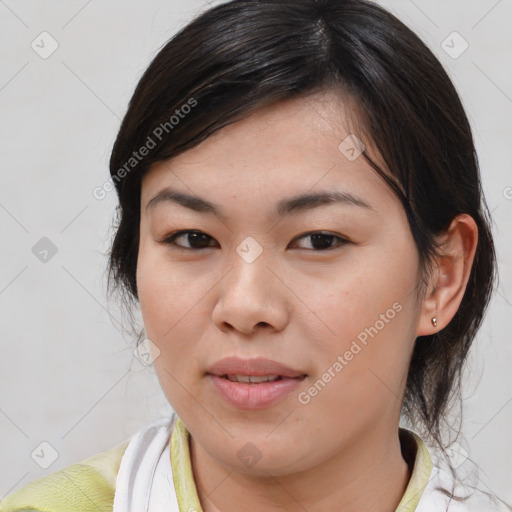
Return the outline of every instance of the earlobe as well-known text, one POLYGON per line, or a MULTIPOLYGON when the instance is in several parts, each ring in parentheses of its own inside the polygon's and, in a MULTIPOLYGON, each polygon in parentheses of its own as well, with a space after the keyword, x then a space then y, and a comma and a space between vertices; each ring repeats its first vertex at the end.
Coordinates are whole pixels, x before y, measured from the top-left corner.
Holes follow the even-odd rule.
POLYGON ((464 295, 471 271, 478 242, 478 228, 473 218, 467 214, 460 214, 453 219, 448 229, 436 237, 440 246, 438 250, 439 255, 436 259, 434 271, 422 304, 418 326, 417 336, 431 335, 441 330, 452 320, 458 309, 464 295))

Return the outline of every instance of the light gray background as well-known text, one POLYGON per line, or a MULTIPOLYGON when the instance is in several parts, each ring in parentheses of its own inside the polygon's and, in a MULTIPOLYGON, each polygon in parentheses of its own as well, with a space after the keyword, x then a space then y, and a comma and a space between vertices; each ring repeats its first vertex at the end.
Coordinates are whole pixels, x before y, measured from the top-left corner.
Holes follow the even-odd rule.
MULTIPOLYGON (((0 219, 1 232, 0 273, 1 350, 0 355, 0 497, 25 484, 117 444, 148 423, 171 413, 152 370, 133 357, 130 337, 122 336, 115 323, 122 318, 114 304, 107 305, 104 274, 111 219, 117 199, 112 191, 102 201, 94 198, 91 191, 108 179, 108 158, 121 120, 138 79, 160 47, 198 12, 210 6, 206 2, 169 0, 137 1, 28 1, 0 0, 0 142, 1 146, 0 219), (30 45, 45 30, 59 43, 56 51, 44 60, 30 45), (45 263, 36 258, 31 249, 43 237, 50 238, 58 252, 45 263), (39 443, 48 442, 59 454, 47 470, 36 464, 51 461, 52 449, 39 443)), ((512 503, 512 342, 512 173, 511 169, 512 77, 510 65, 512 1, 390 0, 382 3, 419 34, 445 65, 463 99, 473 127, 482 170, 484 189, 495 220, 494 231, 499 258, 501 281, 471 355, 465 387, 464 435, 471 458, 479 464, 484 482, 504 499, 512 503), (443 50, 442 41, 458 50, 463 42, 450 36, 456 30, 470 46, 456 59, 443 50)))

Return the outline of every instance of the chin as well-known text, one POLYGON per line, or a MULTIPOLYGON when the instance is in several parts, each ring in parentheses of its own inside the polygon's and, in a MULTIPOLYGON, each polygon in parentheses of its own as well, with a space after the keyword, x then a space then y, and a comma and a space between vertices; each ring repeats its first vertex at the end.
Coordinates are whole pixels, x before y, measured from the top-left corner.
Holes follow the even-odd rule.
POLYGON ((235 471, 241 473, 253 476, 269 477, 270 476, 284 476, 302 470, 298 462, 304 458, 297 450, 297 442, 283 442, 278 439, 273 440, 265 439, 266 434, 262 434, 260 438, 255 438, 251 436, 244 436, 239 440, 231 442, 229 447, 225 447, 218 455, 225 464, 235 471), (231 457, 226 458, 227 454, 231 457))

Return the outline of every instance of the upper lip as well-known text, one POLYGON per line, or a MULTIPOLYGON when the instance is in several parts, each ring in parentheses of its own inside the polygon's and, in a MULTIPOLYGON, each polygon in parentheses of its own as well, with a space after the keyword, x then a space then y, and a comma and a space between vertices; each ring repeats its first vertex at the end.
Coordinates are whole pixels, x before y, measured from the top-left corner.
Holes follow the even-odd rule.
POLYGON ((295 378, 305 376, 305 373, 293 369, 283 364, 276 361, 264 358, 260 358, 244 359, 236 357, 227 357, 218 361, 207 369, 207 373, 219 376, 228 375, 266 376, 273 375, 279 375, 284 377, 295 378))

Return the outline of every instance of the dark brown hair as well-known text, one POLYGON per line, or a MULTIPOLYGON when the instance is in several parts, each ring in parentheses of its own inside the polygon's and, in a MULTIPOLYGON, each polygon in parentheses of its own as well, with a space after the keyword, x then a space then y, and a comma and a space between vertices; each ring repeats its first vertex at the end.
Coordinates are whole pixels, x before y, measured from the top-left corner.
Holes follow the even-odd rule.
POLYGON ((137 302, 136 272, 139 237, 141 178, 154 162, 169 159, 196 145, 220 128, 243 118, 255 110, 281 100, 306 95, 315 91, 333 89, 349 95, 357 103, 359 120, 369 140, 378 150, 388 170, 381 169, 366 152, 362 154, 396 193, 404 206, 418 251, 422 270, 421 285, 423 290, 438 248, 434 236, 446 229, 457 214, 467 213, 476 221, 479 234, 477 250, 466 291, 459 309, 449 324, 436 334, 417 338, 410 364, 402 412, 419 428, 421 423, 431 437, 440 442, 440 425, 453 396, 460 400, 460 376, 468 351, 482 321, 496 278, 496 256, 491 233, 489 212, 483 196, 471 128, 456 90, 439 61, 416 35, 394 16, 374 3, 361 0, 235 0, 210 9, 194 19, 173 37, 158 53, 138 83, 114 145, 110 162, 110 172, 119 197, 117 224, 109 261, 109 283, 115 288, 124 290, 126 299, 137 302), (132 161, 134 151, 150 146, 145 156, 132 161))

